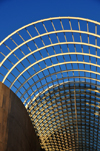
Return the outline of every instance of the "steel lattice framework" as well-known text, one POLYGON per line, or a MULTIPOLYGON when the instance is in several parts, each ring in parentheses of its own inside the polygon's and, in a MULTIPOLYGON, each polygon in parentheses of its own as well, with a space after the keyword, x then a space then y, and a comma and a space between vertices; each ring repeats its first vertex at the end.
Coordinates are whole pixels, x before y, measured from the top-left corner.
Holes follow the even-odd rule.
POLYGON ((37 21, 29 24, 17 30, 5 38, 0 44, 0 80, 12 90, 22 101, 26 108, 28 112, 32 122, 36 130, 38 136, 41 141, 41 145, 46 151, 69 150, 73 151, 80 150, 100 150, 100 82, 100 23, 98 22, 87 19, 75 17, 55 17, 37 21))

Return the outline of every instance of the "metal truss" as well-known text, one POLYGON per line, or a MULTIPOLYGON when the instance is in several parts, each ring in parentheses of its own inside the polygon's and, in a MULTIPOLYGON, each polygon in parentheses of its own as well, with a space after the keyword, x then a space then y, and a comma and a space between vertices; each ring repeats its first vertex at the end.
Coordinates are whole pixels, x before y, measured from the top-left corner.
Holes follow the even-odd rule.
POLYGON ((92 20, 76 17, 55 17, 37 21, 24 26, 14 32, 8 36, 2 41, 0 43, 0 81, 9 87, 21 100, 25 106, 33 124, 37 134, 41 142, 41 146, 47 151, 54 151, 69 150, 73 151, 84 150, 100 150, 100 91, 100 23, 92 20))

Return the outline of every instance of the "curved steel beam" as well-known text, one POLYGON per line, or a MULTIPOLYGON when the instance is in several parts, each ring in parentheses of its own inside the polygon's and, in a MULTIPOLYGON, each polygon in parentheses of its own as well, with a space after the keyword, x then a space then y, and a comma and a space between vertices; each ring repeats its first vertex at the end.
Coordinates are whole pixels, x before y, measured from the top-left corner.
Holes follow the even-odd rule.
MULTIPOLYGON (((26 103, 28 99, 31 99, 29 98, 37 92, 35 91, 38 91, 42 88, 46 86, 47 84, 51 84, 53 81, 53 83, 57 81, 57 79, 52 81, 51 81, 44 85, 43 85, 30 94, 31 95, 27 98, 25 100, 23 103, 24 105, 26 103)), ((34 95, 34 99, 31 100, 33 101, 40 95, 42 94, 40 93, 43 93, 47 90, 42 91, 44 92, 38 93, 35 97, 34 95)), ((66 78, 61 78, 58 80, 70 79, 71 78, 75 79, 76 77, 64 77, 66 78)), ((96 79, 95 79, 88 77, 84 77, 84 79, 95 80, 99 82, 100 82, 100 79, 99 81, 96 79)), ((19 98, 22 99, 22 97, 25 95, 23 95, 19 98)), ((77 78, 81 78, 82 77, 77 77, 77 78)), ((52 86, 55 87, 55 85, 52 86)), ((69 82, 68 80, 67 82, 69 82)), ((78 71, 78 70, 77 69, 77 71, 78 71)), ((89 72, 90 72, 90 71, 89 70, 89 72)), ((84 83, 85 83, 85 82, 84 81, 84 83)), ((60 84, 61 86, 61 83, 60 84)), ((48 89, 49 89, 49 88, 48 87, 48 89)))
MULTIPOLYGON (((76 61, 72 61, 70 62, 63 62, 58 64, 54 64, 43 69, 37 72, 35 72, 37 73, 33 75, 35 76, 36 75, 42 71, 46 70, 46 69, 60 65, 62 65, 67 64, 65 65, 73 63, 76 64, 76 63, 79 64, 91 65, 96 67, 100 67, 100 65, 95 64, 87 62, 76 61)), ((36 63, 34 63, 29 66, 19 74, 16 78, 12 83, 10 87, 10 89, 13 85, 22 74, 34 65, 37 64, 36 62, 34 62, 36 63)), ((89 71, 89 72, 100 75, 100 73, 92 71, 89 71)), ((6 78, 6 76, 5 76, 2 82, 4 83, 4 82, 6 78)), ((46 60, 46 58, 42 59, 41 58, 42 62, 44 60, 46 60)), ((39 62, 37 63, 41 62, 40 60, 38 61, 37 62, 39 62)))
POLYGON ((99 22, 92 20, 79 17, 53 17, 51 18, 44 19, 34 22, 33 22, 20 28, 9 35, 2 41, 1 41, 0 45, 2 45, 5 41, 18 32, 30 26, 35 24, 44 22, 45 21, 55 20, 60 19, 58 20, 65 19, 72 19, 85 21, 93 23, 97 25, 100 25, 100 22, 99 22))
MULTIPOLYGON (((74 147, 79 149, 79 141, 82 136, 82 132, 80 136, 80 131, 84 130, 84 139, 91 134, 91 130, 86 131, 87 124, 89 128, 92 127, 95 136, 95 128, 98 132, 98 136, 100 132, 97 128, 97 123, 99 127, 99 113, 100 107, 99 103, 100 95, 100 87, 97 82, 100 82, 100 72, 99 74, 100 65, 99 63, 100 55, 98 54, 100 47, 97 43, 100 36, 97 29, 100 24, 100 22, 93 21, 91 20, 78 17, 52 17, 54 18, 43 19, 26 25, 15 31, 8 36, 2 41, 1 40, 0 45, 8 50, 7 54, 2 49, 1 53, 2 57, 1 56, 0 65, 1 69, 4 69, 8 71, 4 74, 2 82, 8 85, 7 80, 10 82, 9 88, 15 87, 17 95, 22 99, 24 103, 32 121, 38 130, 38 134, 41 140, 41 144, 48 150, 53 147, 52 143, 59 142, 54 138, 63 138, 58 133, 59 126, 62 134, 66 133, 66 137, 63 136, 67 143, 65 143, 65 149, 61 146, 62 150, 66 150, 66 145, 68 148, 68 150, 73 150, 74 147), (70 97, 69 108, 65 103, 63 106, 64 99, 68 99, 67 98, 65 90, 68 91, 68 98, 70 97), (33 27, 37 35, 32 36, 28 27, 33 26, 33 27), (72 30, 74 24, 72 20, 77 21, 78 30, 72 30), (8 46, 12 43, 6 44, 10 38, 14 45, 13 50, 8 46), (58 20, 60 24, 60 30, 55 30, 59 28, 57 28, 55 22, 52 20, 58 20), (46 25, 46 22, 50 23, 52 30, 48 32, 46 25), (91 23, 95 26, 95 31, 91 32, 89 31, 91 23), (39 32, 37 24, 42 25, 43 29, 39 34, 39 32), (29 66, 26 67, 23 63, 24 60, 28 60, 29 66), (27 45, 28 54, 25 54, 23 47, 27 45), (31 43, 32 41, 36 49, 32 51, 31 48, 31 43), (29 37, 24 37, 23 34, 21 36, 21 29, 29 37), (65 48, 68 52, 63 53, 63 45, 68 47, 65 48), (57 58, 57 63, 53 64, 52 59, 57 58), (82 30, 81 21, 84 25, 84 22, 86 28, 82 30), (83 43, 84 35, 87 36, 87 41, 83 43), (35 64, 39 64, 39 70, 35 69, 35 64), (71 70, 67 70, 67 66, 69 63, 71 66, 71 70), (18 53, 17 55, 17 50, 23 54, 20 58, 18 53), (57 100, 59 96, 60 105, 57 106, 57 100), (70 61, 66 60, 65 57, 68 54, 70 61), (35 62, 31 60, 30 56, 34 56, 35 62), (66 27, 64 23, 68 23, 69 24, 66 30, 64 28, 66 27), (14 56, 18 61, 9 59, 14 56), (84 83, 84 86, 89 85, 87 88, 83 87, 80 83, 84 83), (88 53, 84 53, 84 48, 88 49, 88 53), (39 53, 39 58, 41 57, 43 59, 38 59, 36 51, 39 53), (27 69, 33 69, 34 73, 32 76, 31 71, 27 69), (53 56, 49 50, 52 46, 53 56), (60 70, 61 71, 56 72, 58 65, 60 70), (70 116, 66 119, 66 115, 62 113, 65 113, 70 116), (62 65, 66 65, 63 72, 62 65), (55 69, 53 73, 50 72, 52 68, 55 69), (77 69, 74 68, 74 64, 77 64, 77 69), (73 46, 73 50, 69 49, 71 45, 73 46), (15 76, 14 69, 18 71, 15 76), (62 56, 63 61, 61 61, 59 56, 62 56), (41 72, 44 77, 40 78, 41 72), (7 61, 9 62, 11 66, 7 65, 7 61), (20 81, 22 76, 24 82, 20 81), (86 114, 89 114, 89 118, 88 120, 86 114), (86 57, 88 56, 89 60, 87 62, 86 57), (80 60, 79 56, 82 57, 81 61, 77 61, 80 60), (57 78, 52 78, 54 74, 57 78), (32 79, 32 83, 30 85, 30 79, 32 79), (71 61, 73 60, 74 55, 75 57, 75 61, 71 61), (69 75, 72 71, 73 76, 69 75), (67 36, 69 32, 71 37, 67 36), (69 84, 69 87, 66 87, 66 84, 69 84), (69 126, 69 130, 66 129, 68 125, 69 126), (44 75, 47 70, 48 74, 44 75), (63 33, 63 37, 59 36, 63 33), (92 57, 96 61, 92 61, 92 57), (66 72, 66 76, 62 75, 66 72), (45 83, 41 80, 45 79, 45 83), (33 86, 37 86, 34 90, 33 86), (21 95, 17 93, 21 91, 21 95), (16 41, 16 36, 19 38, 16 41), (45 68, 42 63, 42 61, 45 65, 45 68), (83 64, 82 69, 80 64, 83 64), (13 77, 10 81, 11 75, 13 77), (73 81, 70 82, 71 77, 73 81), (93 120, 95 116, 96 121, 93 120), (27 72, 28 75, 23 73, 27 72), (61 77, 58 76, 59 72, 61 77), (60 51, 62 53, 56 53, 60 51), (46 62, 47 60, 52 62, 46 62), (20 65, 23 67, 20 69, 20 65), (45 97, 41 98, 41 95, 45 97), (87 95, 91 97, 87 98, 87 95), (53 103, 52 99, 55 99, 53 103), (92 126, 90 125, 92 120, 92 126), (79 48, 82 50, 77 50, 79 48), (49 76, 51 78, 49 81, 49 76), (78 87, 76 86, 78 82, 78 87), (46 41, 49 40, 49 43, 46 41), (16 83, 19 82, 19 85, 16 83), (54 94, 54 97, 51 95, 54 94), (48 37, 48 39, 44 40, 48 37), (40 42, 39 44, 36 42, 40 42), (77 46, 81 46, 81 48, 77 46), (83 74, 79 72, 83 72, 83 74), (89 81, 90 83, 86 82, 89 81), (85 128, 81 127, 84 126, 85 128), (57 43, 54 42, 57 41, 57 43), (54 46, 60 46, 58 47, 54 46)), ((98 137, 93 136, 92 144, 97 141, 98 143, 98 137)), ((91 143, 91 138, 89 137, 88 142, 91 143)), ((2 70, 1 73, 2 74, 6 72, 2 70)), ((88 150, 92 150, 89 146, 88 150)), ((97 146, 94 150, 98 150, 97 146)))
MULTIPOLYGON (((84 43, 84 42, 58 42, 58 43, 54 43, 54 44, 46 45, 47 46, 42 47, 35 50, 34 50, 34 53, 43 49, 42 49, 49 48, 49 47, 57 46, 57 45, 66 45, 67 44, 68 45, 68 44, 86 45, 86 46, 94 47, 94 48, 100 49, 100 47, 96 45, 90 44, 89 43, 84 43)), ((11 54, 13 54, 16 50, 28 42, 27 41, 24 42, 12 50, 10 53, 3 59, 0 65, 1 67, 3 63, 10 57, 11 54)), ((29 40, 32 41, 34 37, 29 40)), ((29 41, 28 41, 29 42, 29 41)))

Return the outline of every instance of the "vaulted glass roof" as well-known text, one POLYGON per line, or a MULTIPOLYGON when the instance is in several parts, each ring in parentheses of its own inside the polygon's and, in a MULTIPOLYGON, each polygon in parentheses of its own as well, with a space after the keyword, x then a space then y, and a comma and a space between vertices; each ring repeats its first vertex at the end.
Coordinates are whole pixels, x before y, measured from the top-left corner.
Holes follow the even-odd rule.
POLYGON ((95 150, 100 150, 99 124, 100 124, 99 118, 100 98, 100 23, 98 22, 87 19, 75 17, 55 17, 53 18, 43 19, 26 25, 15 31, 5 38, 0 44, 0 81, 9 87, 21 100, 25 106, 28 112, 32 122, 37 134, 41 141, 41 145, 46 151, 53 150, 95 150))

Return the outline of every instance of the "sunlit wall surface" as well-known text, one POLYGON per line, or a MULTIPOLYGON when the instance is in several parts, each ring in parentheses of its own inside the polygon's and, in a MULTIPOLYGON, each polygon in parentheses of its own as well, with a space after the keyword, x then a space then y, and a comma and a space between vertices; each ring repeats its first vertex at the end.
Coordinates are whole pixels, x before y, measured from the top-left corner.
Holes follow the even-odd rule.
POLYGON ((99 118, 100 98, 100 34, 100 23, 87 19, 80 18, 74 17, 56 17, 37 21, 29 24, 17 30, 4 39, 0 44, 0 67, 0 80, 12 90, 22 101, 26 108, 28 112, 32 122, 41 141, 41 146, 47 150, 81 150, 100 150, 100 122, 99 118))

